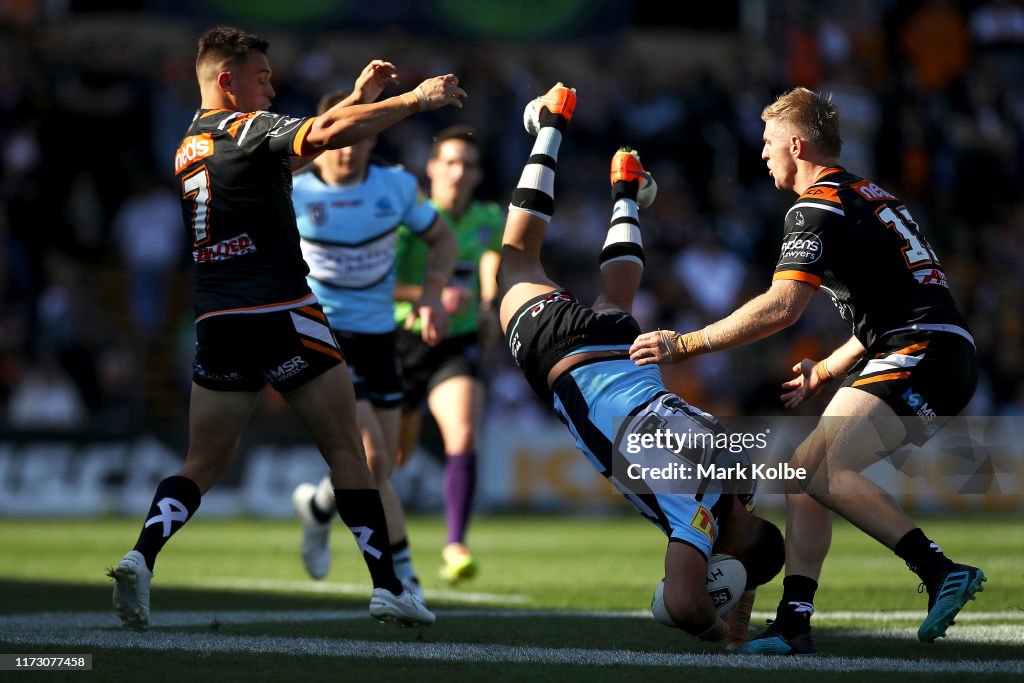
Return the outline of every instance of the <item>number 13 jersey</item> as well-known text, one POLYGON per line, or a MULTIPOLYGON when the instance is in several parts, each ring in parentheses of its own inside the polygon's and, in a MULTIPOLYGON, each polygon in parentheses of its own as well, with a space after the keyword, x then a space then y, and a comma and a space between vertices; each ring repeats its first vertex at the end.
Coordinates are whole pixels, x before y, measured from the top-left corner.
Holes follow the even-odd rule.
POLYGON ((773 279, 799 280, 821 288, 830 294, 841 315, 853 327, 853 333, 867 349, 894 332, 916 329, 949 331, 970 339, 964 320, 957 310, 941 264, 903 202, 871 181, 854 175, 839 167, 824 170, 791 207, 785 217, 785 236, 773 279))
POLYGON ((308 269, 302 257, 291 196, 292 184, 291 157, 303 155, 305 140, 314 118, 295 118, 263 111, 245 113, 214 109, 198 111, 175 156, 175 171, 180 187, 184 223, 190 234, 196 270, 196 319, 226 314, 259 313, 294 308, 316 302, 305 280, 308 269))

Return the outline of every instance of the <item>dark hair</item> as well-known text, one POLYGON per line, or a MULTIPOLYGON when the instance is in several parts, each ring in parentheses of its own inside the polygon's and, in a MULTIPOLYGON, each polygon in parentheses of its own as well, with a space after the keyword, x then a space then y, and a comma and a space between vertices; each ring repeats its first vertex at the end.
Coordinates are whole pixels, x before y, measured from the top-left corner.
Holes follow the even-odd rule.
POLYGON ((748 542, 744 549, 742 562, 747 572, 746 589, 762 585, 774 578, 783 568, 785 560, 785 542, 781 531, 776 525, 761 517, 753 516, 748 537, 748 542))
POLYGON ((430 158, 435 159, 438 157, 441 145, 445 142, 451 140, 461 140, 477 149, 479 156, 483 157, 483 145, 474 127, 467 125, 453 125, 442 130, 434 137, 430 151, 430 158))
POLYGON ((317 108, 317 115, 321 115, 334 106, 349 96, 352 91, 346 90, 339 90, 325 94, 319 101, 317 108))
POLYGON ((198 43, 197 66, 207 61, 229 62, 235 64, 243 60, 254 50, 267 54, 270 42, 257 36, 232 27, 219 26, 209 30, 200 37, 198 43))

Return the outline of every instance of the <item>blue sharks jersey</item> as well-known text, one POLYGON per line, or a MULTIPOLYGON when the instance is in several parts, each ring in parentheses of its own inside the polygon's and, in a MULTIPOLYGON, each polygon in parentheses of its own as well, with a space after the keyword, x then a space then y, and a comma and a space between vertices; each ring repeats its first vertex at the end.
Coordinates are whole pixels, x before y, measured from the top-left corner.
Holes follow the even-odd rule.
POLYGON ((348 186, 329 186, 314 172, 301 173, 294 178, 293 200, 303 255, 310 269, 308 281, 327 315, 332 329, 377 334, 394 330, 393 302, 395 277, 394 258, 398 227, 404 224, 415 233, 422 234, 432 225, 437 215, 435 209, 420 197, 414 176, 399 167, 384 167, 370 164, 364 183, 348 186))
POLYGON ((649 448, 635 450, 629 449, 630 436, 647 433, 655 426, 669 426, 678 433, 715 434, 723 429, 712 416, 694 407, 667 391, 656 365, 638 366, 628 358, 587 362, 572 368, 559 377, 553 385, 554 409, 574 437, 577 446, 595 469, 605 477, 645 517, 661 529, 670 538, 690 545, 709 558, 719 530, 720 516, 728 511, 732 501, 717 483, 695 477, 676 481, 654 482, 630 477, 631 467, 679 462, 708 464, 732 457, 749 465, 746 454, 730 456, 704 441, 697 441, 698 445, 681 453, 668 454, 649 448))

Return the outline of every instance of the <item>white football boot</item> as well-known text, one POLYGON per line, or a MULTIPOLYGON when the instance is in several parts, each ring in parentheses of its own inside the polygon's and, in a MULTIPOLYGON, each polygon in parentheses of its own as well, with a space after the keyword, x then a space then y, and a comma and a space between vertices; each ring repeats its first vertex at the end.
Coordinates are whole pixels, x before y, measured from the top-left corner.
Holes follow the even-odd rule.
POLYGON ((113 605, 116 613, 123 623, 124 627, 137 630, 144 630, 148 627, 150 610, 150 586, 153 574, 148 568, 141 553, 133 550, 125 554, 116 567, 108 571, 108 576, 114 579, 113 598, 113 605))

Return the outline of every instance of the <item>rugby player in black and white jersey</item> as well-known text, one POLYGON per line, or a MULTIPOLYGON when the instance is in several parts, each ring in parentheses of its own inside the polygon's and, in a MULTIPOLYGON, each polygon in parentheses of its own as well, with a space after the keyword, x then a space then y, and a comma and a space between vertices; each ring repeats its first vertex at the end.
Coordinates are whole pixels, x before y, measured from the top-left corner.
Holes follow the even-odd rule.
POLYGON ((370 102, 387 86, 398 82, 394 64, 375 59, 358 76, 352 96, 317 117, 290 116, 268 112, 274 95, 266 40, 231 27, 216 27, 199 39, 196 69, 202 102, 175 157, 175 172, 180 185, 184 223, 190 234, 196 266, 196 353, 189 414, 189 450, 182 469, 159 483, 138 542, 109 573, 114 580, 114 608, 126 627, 144 629, 149 623, 150 584, 155 558, 170 536, 183 526, 199 507, 201 497, 228 468, 261 389, 269 382, 299 415, 329 466, 341 518, 353 532, 374 584, 369 613, 379 619, 407 624, 430 624, 435 618, 395 577, 381 498, 368 470, 356 422, 353 388, 323 312, 307 284, 291 198, 292 171, 322 151, 344 147, 375 134, 418 111, 460 104, 466 95, 453 74, 428 79, 409 92, 371 104, 357 104, 365 94, 370 102))
POLYGON ((793 481, 787 494, 786 579, 776 618, 766 633, 737 651, 744 654, 814 654, 809 624, 817 582, 831 539, 831 511, 838 513, 890 549, 917 573, 929 593, 928 613, 917 633, 923 643, 944 635, 960 608, 980 590, 986 577, 979 568, 952 562, 911 520, 888 493, 859 474, 880 453, 890 453, 907 442, 923 444, 948 418, 960 412, 972 397, 978 377, 974 341, 954 303, 941 264, 903 202, 874 183, 840 167, 839 113, 829 99, 800 87, 783 94, 761 114, 765 122, 763 158, 778 190, 795 192, 799 198, 786 215, 783 244, 771 287, 726 317, 698 331, 682 334, 670 331, 649 332, 637 337, 630 355, 639 364, 681 361, 694 355, 738 347, 773 334, 797 321, 817 288, 827 291, 854 333, 848 342, 821 361, 805 359, 793 368, 796 378, 783 384, 785 407, 794 408, 815 395, 828 380, 846 375, 813 433, 797 449, 790 463, 816 475, 800 485, 793 481))

